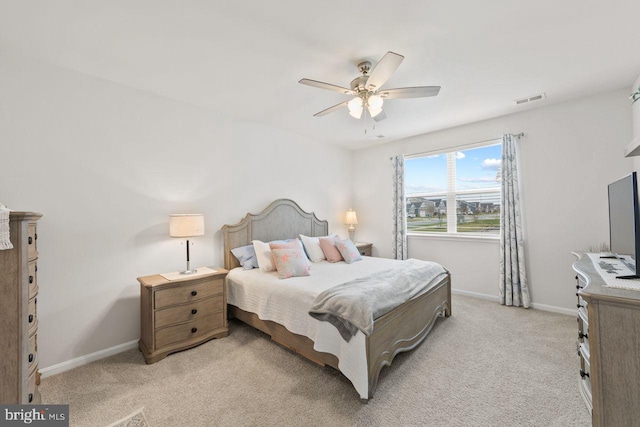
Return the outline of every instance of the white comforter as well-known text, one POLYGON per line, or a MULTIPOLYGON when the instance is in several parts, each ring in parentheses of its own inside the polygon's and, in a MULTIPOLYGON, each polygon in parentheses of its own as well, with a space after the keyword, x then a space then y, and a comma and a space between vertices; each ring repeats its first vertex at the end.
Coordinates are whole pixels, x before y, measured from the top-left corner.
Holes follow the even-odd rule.
POLYGON ((337 329, 329 323, 320 321, 311 317, 308 312, 318 294, 327 289, 348 281, 392 268, 402 261, 380 258, 364 257, 361 261, 350 264, 340 262, 332 264, 325 261, 311 264, 310 276, 279 279, 276 272, 264 273, 258 269, 246 270, 237 267, 228 273, 228 303, 246 311, 256 313, 260 319, 274 321, 284 326, 291 332, 308 337, 315 342, 314 350, 329 353, 338 357, 340 370, 353 384, 362 399, 368 398, 368 384, 365 336, 360 330, 348 343, 343 339, 337 329))

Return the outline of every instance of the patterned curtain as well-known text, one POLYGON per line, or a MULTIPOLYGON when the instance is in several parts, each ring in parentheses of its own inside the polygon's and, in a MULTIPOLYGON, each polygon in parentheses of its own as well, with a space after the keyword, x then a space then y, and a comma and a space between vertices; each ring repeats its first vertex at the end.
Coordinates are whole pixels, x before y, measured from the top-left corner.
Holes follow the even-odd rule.
POLYGON ((401 154, 393 158, 393 222, 393 255, 395 259, 403 260, 408 258, 406 231, 406 211, 404 181, 404 155, 401 154))
POLYGON ((524 256, 524 246, 521 219, 521 213, 517 165, 517 151, 516 147, 517 137, 511 134, 505 134, 503 138, 501 170, 501 209, 500 220, 501 228, 500 251, 500 282, 499 287, 500 303, 504 305, 522 306, 528 308, 530 304, 530 298, 526 275, 524 256))

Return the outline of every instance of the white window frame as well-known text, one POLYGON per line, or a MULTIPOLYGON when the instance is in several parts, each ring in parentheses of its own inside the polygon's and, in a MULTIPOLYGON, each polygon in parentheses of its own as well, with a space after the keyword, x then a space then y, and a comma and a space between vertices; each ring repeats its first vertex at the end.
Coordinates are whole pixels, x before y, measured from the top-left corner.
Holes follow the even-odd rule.
MULTIPOLYGON (((447 191, 441 192, 424 194, 424 196, 446 196, 447 210, 447 232, 412 232, 407 229, 407 235, 412 237, 441 238, 448 240, 466 240, 470 239, 480 241, 499 241, 501 235, 472 232, 457 232, 457 195, 466 194, 495 194, 496 188, 492 188, 469 190, 456 190, 456 152, 502 144, 502 139, 500 138, 494 140, 486 141, 480 143, 458 146, 436 151, 426 152, 405 156, 405 161, 412 159, 443 154, 447 154, 447 191), (456 218, 454 221, 449 221, 449 218, 456 218)), ((423 195, 407 195, 406 198, 411 197, 423 197, 423 195)), ((405 221, 409 221, 407 215, 405 212, 405 221)), ((500 193, 500 186, 497 189, 500 193)))

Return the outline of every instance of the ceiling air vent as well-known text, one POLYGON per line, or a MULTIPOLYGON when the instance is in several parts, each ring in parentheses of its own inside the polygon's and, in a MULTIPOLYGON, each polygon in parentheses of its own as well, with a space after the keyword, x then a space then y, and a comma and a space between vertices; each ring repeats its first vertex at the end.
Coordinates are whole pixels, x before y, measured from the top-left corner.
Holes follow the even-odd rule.
POLYGON ((516 105, 520 105, 536 101, 542 100, 546 98, 546 94, 544 93, 540 93, 542 94, 539 94, 524 98, 514 100, 514 104, 516 105))

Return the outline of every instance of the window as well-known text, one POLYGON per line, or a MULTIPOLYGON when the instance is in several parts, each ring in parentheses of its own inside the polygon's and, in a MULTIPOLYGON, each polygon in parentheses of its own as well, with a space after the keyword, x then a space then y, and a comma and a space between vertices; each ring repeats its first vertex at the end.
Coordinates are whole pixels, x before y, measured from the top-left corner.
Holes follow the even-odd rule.
POLYGON ((409 158, 405 159, 405 184, 407 227, 408 233, 457 233, 491 235, 499 236, 500 222, 500 184, 502 144, 498 143, 470 149, 409 158))

